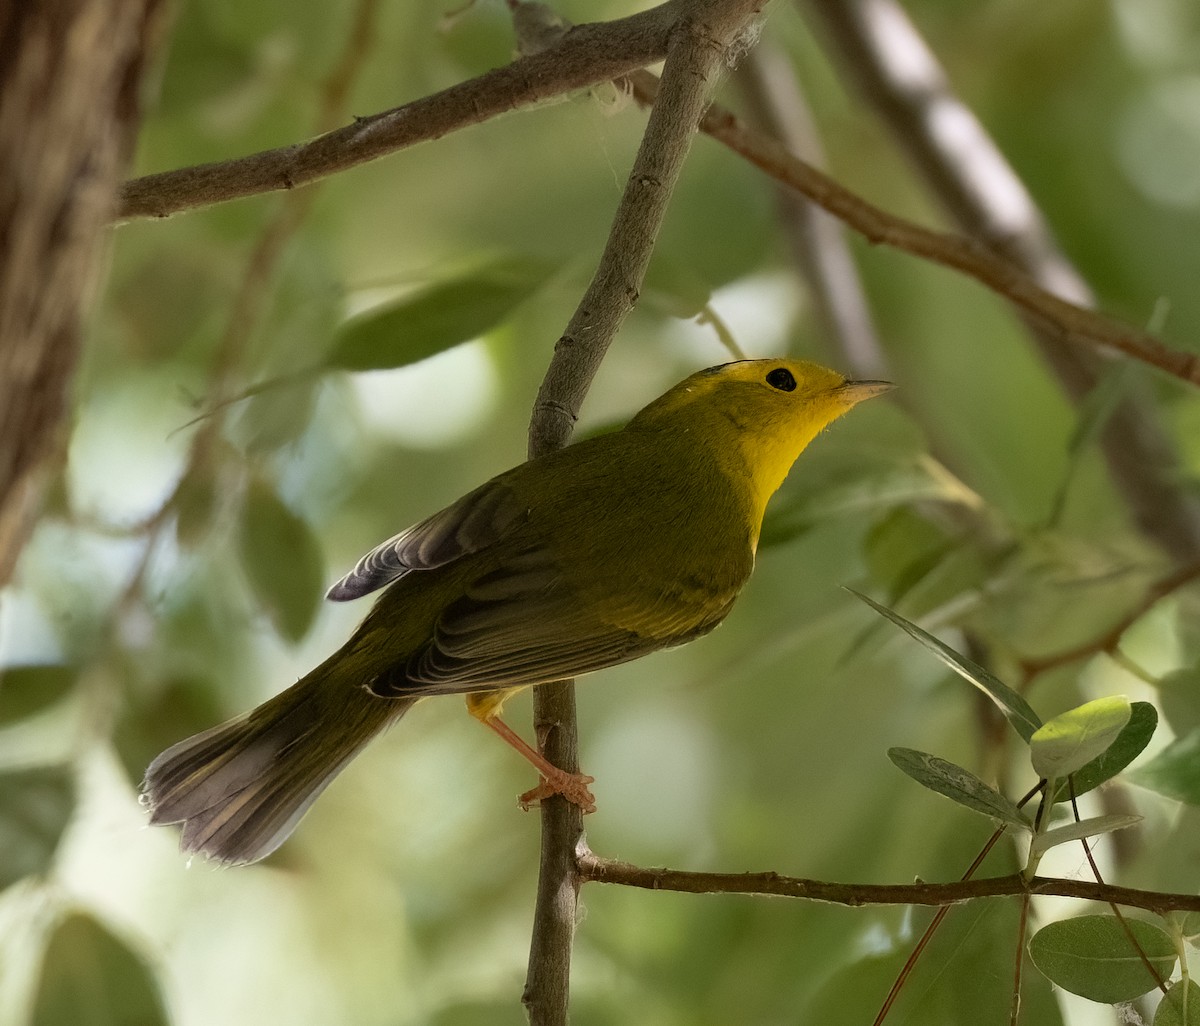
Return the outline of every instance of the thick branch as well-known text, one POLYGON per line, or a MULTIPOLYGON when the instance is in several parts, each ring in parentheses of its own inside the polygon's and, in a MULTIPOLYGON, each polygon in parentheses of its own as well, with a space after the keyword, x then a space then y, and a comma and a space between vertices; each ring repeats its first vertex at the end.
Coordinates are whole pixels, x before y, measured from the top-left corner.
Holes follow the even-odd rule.
POLYGON ((848 906, 895 905, 947 906, 981 898, 1027 894, 1081 898, 1139 908, 1159 914, 1175 911, 1200 911, 1200 896, 1135 889, 1083 880, 1037 877, 1027 882, 1020 872, 1009 876, 948 882, 887 885, 843 884, 783 876, 774 872, 736 874, 728 873, 707 873, 640 867, 583 852, 578 859, 578 871, 582 881, 617 884, 647 889, 694 893, 730 893, 790 897, 848 906))
POLYGON ((66 0, 42 0, 36 3, 9 3, 0 8, 0 276, 0 518, 0 586, 7 580, 38 508, 45 465, 59 445, 70 384, 79 353, 82 320, 92 296, 105 226, 111 217, 117 185, 125 170, 140 117, 139 93, 144 69, 157 43, 164 5, 158 0, 96 0, 90 4, 66 0))

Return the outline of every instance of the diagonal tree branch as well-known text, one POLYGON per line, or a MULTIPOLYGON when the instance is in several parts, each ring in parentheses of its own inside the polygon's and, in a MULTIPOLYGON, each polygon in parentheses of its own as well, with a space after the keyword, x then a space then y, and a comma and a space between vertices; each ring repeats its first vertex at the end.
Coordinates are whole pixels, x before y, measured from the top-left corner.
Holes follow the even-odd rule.
MULTIPOLYGON (((1028 283, 1081 311, 1095 303, 1089 286, 1057 246, 1032 197, 969 108, 954 94, 944 72, 905 12, 894 0, 808 0, 807 7, 815 16, 844 67, 924 179, 930 191, 970 238, 1027 276, 1028 283)), ((1143 533, 1180 562, 1195 559, 1200 550, 1200 503, 1176 487, 1178 457, 1149 396, 1133 389, 1116 407, 1102 430, 1100 444, 1112 478, 1143 533)), ((1036 304, 1026 301, 1035 296, 1023 285, 1026 300, 1009 295, 1026 313, 1036 347, 1066 393, 1076 401, 1096 385, 1103 367, 1096 354, 1074 344, 1080 338, 1078 314, 1060 320, 1042 296, 1036 304)), ((1123 338, 1109 338, 1106 344, 1195 384, 1200 384, 1200 357, 1167 349, 1147 333, 1126 329, 1123 338)))
POLYGON ((623 19, 573 27, 552 48, 520 58, 509 65, 391 110, 368 116, 311 140, 229 160, 148 175, 125 183, 117 216, 120 220, 159 217, 265 192, 296 188, 393 152, 543 100, 601 83, 665 57, 669 30, 687 8, 686 0, 669 0, 660 6, 623 19))
MULTIPOLYGON (((979 241, 949 232, 935 231, 889 213, 863 199, 828 176, 790 153, 782 144, 747 129, 730 110, 713 103, 703 119, 700 129, 776 179, 790 186, 858 232, 871 243, 892 247, 971 276, 1024 311, 1058 341, 1075 345, 1097 345, 1123 353, 1192 384, 1200 385, 1200 354, 1170 349, 1152 334, 1097 313, 1047 291, 1020 268, 979 241)), ((658 81, 650 72, 638 71, 627 76, 640 103, 653 104, 658 81)))
MULTIPOLYGON (((119 216, 126 219, 169 214, 264 192, 293 188, 411 145, 569 91, 624 76, 633 83, 640 102, 651 103, 658 79, 639 69, 665 55, 668 28, 687 0, 670 0, 664 5, 621 21, 564 28, 558 41, 509 65, 410 104, 369 117, 308 142, 232 160, 146 176, 126 183, 119 216)), ((781 182, 792 187, 874 243, 885 244, 972 276, 1031 316, 1049 336, 1063 344, 1096 345, 1118 351, 1191 383, 1200 385, 1200 355, 1170 349, 1150 333, 1131 327, 1053 294, 1010 261, 974 239, 929 230, 877 208, 789 153, 783 146, 746 130, 730 112, 714 106, 705 117, 702 129, 781 182)), ((1144 504, 1147 518, 1154 511, 1144 504)))
MULTIPOLYGON (((621 324, 637 300, 658 232, 712 87, 732 45, 758 11, 763 0, 695 0, 680 7, 680 19, 671 29, 659 101, 651 114, 594 277, 558 343, 535 402, 528 438, 531 458, 566 443, 587 390, 621 324)), ((577 849, 583 844, 581 811, 560 797, 543 802, 541 860, 528 972, 523 1000, 533 1026, 566 1024, 571 951, 580 881, 576 868, 577 849)), ((546 757, 570 772, 578 772, 578 746, 573 683, 562 682, 534 689, 535 726, 546 757)))

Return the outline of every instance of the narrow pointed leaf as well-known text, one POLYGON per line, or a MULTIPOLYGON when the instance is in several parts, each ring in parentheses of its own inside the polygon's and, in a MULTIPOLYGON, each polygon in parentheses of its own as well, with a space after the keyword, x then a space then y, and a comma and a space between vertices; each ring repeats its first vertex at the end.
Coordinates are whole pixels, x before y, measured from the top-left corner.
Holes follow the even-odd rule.
POLYGON ((1072 786, 1077 797, 1097 787, 1122 772, 1147 746, 1157 728, 1158 714, 1154 706, 1146 702, 1133 702, 1130 719, 1117 737, 1106 750, 1074 773, 1069 788, 1066 780, 1061 781, 1055 801, 1069 801, 1072 786))
POLYGON ((1028 742, 1043 722, 1025 699, 984 668, 958 653, 941 641, 895 612, 853 589, 847 588, 850 592, 919 641, 959 675, 985 693, 999 707, 1016 731, 1028 742))
POLYGON ((1153 1026, 1200 1026, 1200 988, 1194 980, 1181 980, 1170 985, 1167 993, 1160 1002, 1154 1016, 1153 1026))
POLYGON ((1031 852, 1031 858, 1036 858, 1053 847, 1092 836, 1103 834, 1126 828, 1140 822, 1143 817, 1135 815, 1114 814, 1095 817, 1071 823, 1045 831, 1034 840, 1031 852))
POLYGON ((897 767, 919 783, 969 809, 1002 823, 1029 830, 1030 824, 1014 802, 998 792, 965 768, 927 753, 905 748, 890 748, 887 755, 897 767))
MULTIPOLYGON (((1129 1001, 1155 988, 1157 984, 1128 938, 1120 922, 1112 915, 1089 915, 1051 923, 1034 935, 1029 944, 1030 957, 1039 970, 1054 983, 1070 992, 1098 1002, 1112 1004, 1129 1001)), ((1142 950, 1163 979, 1168 979, 1174 970, 1176 955, 1173 941, 1164 931, 1147 922, 1126 917, 1126 922, 1142 950)))
POLYGON ((531 295, 547 276, 545 268, 532 264, 514 262, 499 264, 468 275, 433 285, 425 290, 382 305, 348 321, 341 329, 326 362, 329 367, 357 371, 395 368, 409 365, 481 336, 500 326, 520 303, 531 295))
POLYGON ((1041 777, 1049 779, 1061 778, 1080 769, 1110 747, 1131 719, 1131 704, 1126 696, 1107 696, 1084 704, 1062 713, 1041 726, 1030 739, 1030 755, 1034 770, 1041 777))

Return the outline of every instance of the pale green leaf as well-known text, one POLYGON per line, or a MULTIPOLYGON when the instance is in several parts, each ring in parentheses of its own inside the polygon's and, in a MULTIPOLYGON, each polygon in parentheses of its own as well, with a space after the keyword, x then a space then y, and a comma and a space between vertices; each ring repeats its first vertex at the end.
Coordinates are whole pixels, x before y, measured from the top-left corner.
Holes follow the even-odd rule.
POLYGON ((75 790, 70 772, 60 767, 40 768, 0 773, 0 890, 28 875, 44 873, 48 869, 61 837, 75 807, 75 790))
POLYGON ((1126 696, 1109 696, 1091 701, 1060 714, 1041 726, 1030 739, 1030 755, 1034 770, 1042 778, 1051 779, 1063 777, 1081 768, 1108 749, 1131 719, 1131 704, 1126 696))
POLYGON ((1200 664, 1170 672, 1158 681, 1157 688, 1164 717, 1178 737, 1200 727, 1200 664))
POLYGON ((411 364, 486 334, 501 325, 521 302, 530 296, 546 277, 545 268, 533 264, 506 263, 436 284, 420 292, 378 306, 348 321, 340 330, 326 361, 328 367, 358 371, 395 368, 411 364))
POLYGON ((1136 784, 1187 804, 1200 805, 1200 727, 1171 743, 1149 762, 1128 774, 1127 779, 1136 784))
POLYGON ((240 558, 256 596, 283 636, 293 642, 300 640, 309 629, 323 596, 324 564, 319 542, 306 522, 287 507, 267 482, 257 479, 250 487, 243 506, 238 535, 240 558))
POLYGON ((47 708, 69 692, 79 672, 75 667, 53 664, 9 667, 0 671, 0 725, 5 725, 30 716, 47 708))
POLYGON ((1093 836, 1111 832, 1129 827, 1141 821, 1142 817, 1137 815, 1111 814, 1091 818, 1050 829, 1034 838, 1031 848, 1031 858, 1035 860, 1052 847, 1093 836))
POLYGON ((1154 706, 1146 702, 1133 702, 1129 721, 1109 747, 1102 753, 1071 775, 1070 787, 1065 779, 1061 782, 1057 791, 1056 801, 1069 800, 1072 789, 1077 797, 1093 789, 1119 774, 1145 749, 1153 735, 1158 723, 1158 714, 1154 706))

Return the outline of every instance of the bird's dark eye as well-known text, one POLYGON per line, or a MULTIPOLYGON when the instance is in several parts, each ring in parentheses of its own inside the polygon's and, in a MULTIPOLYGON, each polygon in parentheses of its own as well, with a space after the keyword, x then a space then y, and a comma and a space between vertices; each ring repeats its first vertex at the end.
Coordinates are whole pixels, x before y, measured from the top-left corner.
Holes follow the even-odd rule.
POLYGON ((796 386, 796 382, 794 377, 790 371, 783 367, 779 367, 772 370, 768 373, 765 380, 768 384, 777 389, 782 391, 789 392, 795 390, 796 386))

